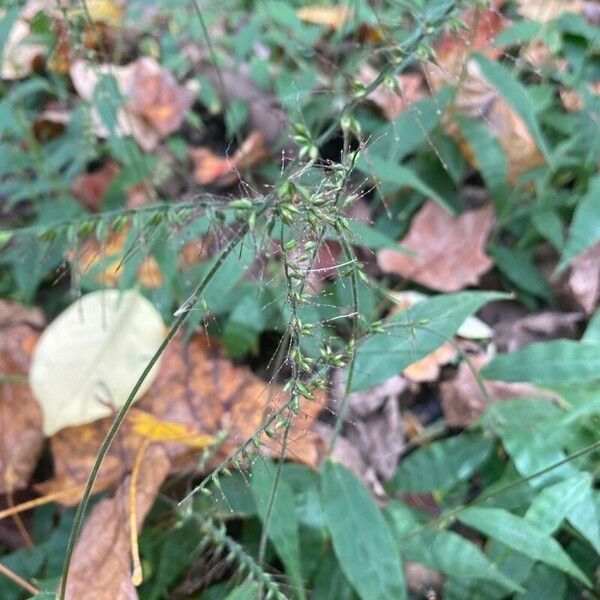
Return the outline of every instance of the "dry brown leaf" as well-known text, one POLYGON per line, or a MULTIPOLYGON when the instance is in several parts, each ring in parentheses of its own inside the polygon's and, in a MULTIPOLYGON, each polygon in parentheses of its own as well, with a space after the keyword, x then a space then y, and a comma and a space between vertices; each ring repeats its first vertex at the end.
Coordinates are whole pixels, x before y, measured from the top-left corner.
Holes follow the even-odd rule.
MULTIPOLYGON (((94 65, 82 60, 77 60, 71 65, 70 72, 72 82, 78 94, 88 102, 92 102, 96 85, 101 76, 111 74, 116 80, 121 94, 128 99, 117 111, 117 134, 123 136, 132 135, 140 146, 147 151, 153 150, 162 138, 178 129, 193 101, 194 93, 186 87, 178 85, 171 73, 162 67, 152 58, 145 56, 125 66, 107 65, 94 65)), ((95 109, 91 113, 95 133, 101 137, 109 137, 109 132, 95 109)))
POLYGON ((377 263, 383 272, 396 274, 433 289, 445 292, 453 292, 477 283, 480 276, 491 268, 492 262, 483 250, 492 227, 493 215, 493 208, 489 205, 476 210, 468 211, 457 217, 453 217, 432 201, 428 201, 413 218, 408 234, 402 241, 403 247, 413 251, 415 255, 403 254, 397 250, 385 249, 378 251, 377 263))
POLYGON ((448 111, 445 125, 447 133, 456 139, 470 164, 477 166, 476 156, 460 134, 458 127, 452 121, 452 113, 464 114, 479 120, 486 124, 498 140, 508 160, 508 181, 512 184, 525 172, 544 163, 543 157, 523 121, 493 87, 482 75, 478 64, 469 58, 470 52, 475 51, 485 54, 489 59, 498 59, 503 50, 493 46, 493 38, 507 26, 508 22, 497 10, 470 10, 463 17, 468 26, 467 31, 446 34, 436 46, 436 64, 427 64, 425 68, 431 88, 436 92, 448 84, 458 85, 458 91, 448 111))
POLYGON ((582 253, 575 257, 571 263, 566 284, 568 291, 578 305, 588 315, 592 315, 597 308, 600 300, 600 242, 592 246, 582 253))
POLYGON ((253 131, 231 157, 217 155, 211 150, 205 147, 193 148, 189 150, 190 157, 194 165, 194 178, 200 185, 213 185, 217 187, 226 187, 238 181, 241 172, 257 165, 264 161, 270 155, 266 146, 265 139, 261 132, 253 131))
MULTIPOLYGON (((584 103, 579 93, 575 90, 560 87, 559 93, 564 106, 570 112, 576 112, 582 110, 584 103)), ((589 91, 595 95, 600 95, 600 81, 596 81, 588 84, 589 91)))
MULTIPOLYGON (((130 475, 122 481, 112 498, 103 499, 95 506, 86 522, 74 552, 68 581, 66 598, 70 600, 137 600, 138 596, 131 576, 132 551, 130 523, 132 504, 130 497, 132 481, 130 475)), ((170 470, 170 461, 163 447, 159 445, 151 445, 143 454, 135 489, 135 512, 137 531, 141 529, 145 517, 153 504, 159 490, 170 470)))
POLYGON ((436 381, 440 374, 440 368, 455 359, 457 355, 457 351, 453 344, 447 342, 422 359, 413 363, 403 371, 404 377, 416 383, 420 383, 436 381))
MULTIPOLYGON (((529 384, 521 383, 510 383, 499 381, 481 381, 482 388, 475 378, 468 363, 464 360, 459 366, 455 378, 441 384, 442 407, 446 424, 451 427, 468 427, 482 414, 490 403, 515 398, 526 398, 535 397, 551 400, 555 397, 549 392, 542 391, 529 384), (487 397, 483 395, 482 387, 486 390, 487 397)), ((482 355, 470 357, 470 363, 477 373, 489 362, 490 356, 482 355)))
POLYGON ((39 115, 35 120, 32 127, 33 133, 35 137, 39 142, 44 143, 53 139, 61 135, 65 130, 72 117, 72 111, 57 103, 50 103, 39 115))
POLYGON ((114 161, 110 160, 99 169, 93 172, 79 175, 74 181, 71 187, 71 191, 76 198, 92 212, 96 212, 100 210, 104 196, 113 181, 120 171, 119 166, 114 161))
POLYGON ((34 65, 47 51, 47 47, 43 44, 28 40, 31 35, 30 23, 38 13, 52 8, 51 0, 28 0, 23 8, 20 16, 13 25, 3 46, 2 58, 0 73, 1 78, 5 80, 21 79, 29 75, 34 70, 34 65))
MULTIPOLYGON (((149 390, 136 404, 136 411, 144 411, 160 421, 185 425, 191 434, 216 436, 222 430, 228 435, 215 460, 221 459, 251 437, 260 426, 264 418, 282 404, 287 396, 279 387, 271 386, 257 377, 248 368, 235 366, 226 358, 215 342, 202 335, 197 335, 186 345, 179 336, 170 345, 164 354, 158 376, 149 390)), ((44 494, 77 487, 86 481, 102 441, 113 419, 107 418, 87 425, 64 429, 49 439, 55 468, 55 478, 37 486, 44 494)), ((97 490, 106 489, 121 481, 131 469, 137 453, 146 438, 137 431, 135 412, 127 417, 100 470, 97 490)), ((304 400, 302 413, 296 418, 289 436, 288 457, 313 465, 317 463, 319 456, 319 440, 309 431, 322 407, 321 402, 304 400)), ((195 452, 183 441, 163 444, 175 470, 192 466, 190 458, 195 452)), ((63 500, 63 504, 72 504, 78 501, 79 489, 63 500)), ((279 450, 273 446, 276 440, 264 437, 275 454, 279 450)))
POLYGON ((582 14, 586 3, 582 0, 517 0, 517 9, 519 13, 523 18, 543 23, 547 23, 556 19, 562 15, 568 13, 582 14))
MULTIPOLYGON (((37 463, 43 446, 42 417, 41 410, 31 391, 27 382, 15 382, 0 379, 0 494, 10 493, 27 486, 31 475, 37 463)), ((24 377, 28 374, 33 350, 39 336, 38 330, 45 322, 39 309, 28 309, 19 304, 0 300, 0 376, 9 376, 24 377)))
POLYGON ((310 5, 298 9, 296 13, 300 20, 312 24, 325 26, 337 31, 342 28, 347 21, 351 19, 354 13, 352 7, 345 5, 330 6, 310 5))
MULTIPOLYGON (((393 88, 383 83, 376 88, 367 98, 376 105, 387 120, 394 120, 399 117, 402 113, 414 103, 428 95, 425 88, 423 76, 418 73, 403 73, 395 78, 393 88)), ((357 79, 367 87, 378 77, 379 73, 372 67, 368 63, 364 63, 361 67, 360 71, 357 79)))
MULTIPOLYGON (((77 252, 70 252, 68 257, 76 262, 80 273, 84 274, 93 269, 101 262, 106 265, 102 271, 96 275, 95 280, 106 287, 116 287, 121 279, 123 266, 122 262, 129 231, 126 227, 116 232, 112 233, 103 244, 93 238, 85 242, 77 252)), ((142 261, 138 271, 138 281, 143 285, 152 289, 160 287, 164 281, 159 266, 154 257, 149 256, 142 261)))
POLYGON ((564 338, 571 339, 576 339, 580 337, 581 333, 580 329, 584 319, 581 313, 549 311, 544 311, 537 313, 530 313, 520 318, 503 320, 495 325, 493 338, 497 351, 503 353, 513 352, 532 343, 564 338))

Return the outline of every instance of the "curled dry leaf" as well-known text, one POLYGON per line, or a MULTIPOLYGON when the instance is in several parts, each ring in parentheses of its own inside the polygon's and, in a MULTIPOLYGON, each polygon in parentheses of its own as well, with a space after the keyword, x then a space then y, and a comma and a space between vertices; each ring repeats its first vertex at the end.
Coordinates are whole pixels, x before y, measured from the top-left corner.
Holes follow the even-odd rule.
POLYGON ((346 22, 352 18, 354 13, 352 7, 345 5, 330 6, 316 5, 308 5, 297 10, 296 14, 301 21, 316 25, 322 25, 336 31, 342 28, 346 22))
POLYGON ((416 383, 420 383, 436 381, 440 374, 440 368, 455 359, 457 355, 457 351, 453 344, 446 342, 426 357, 413 363, 403 371, 404 377, 416 383))
POLYGON ((77 200, 78 200, 92 212, 96 212, 100 210, 104 196, 113 181, 120 171, 119 166, 113 161, 109 160, 99 169, 93 172, 79 175, 74 181, 70 189, 77 200))
MULTIPOLYGON (((456 376, 452 379, 441 384, 442 402, 442 407, 446 424, 451 427, 468 427, 482 414, 490 403, 515 398, 528 398, 535 397, 551 400, 555 399, 554 395, 548 392, 544 392, 529 384, 521 383, 510 383, 498 381, 482 381, 478 383, 468 363, 464 360, 459 366, 456 376)), ((479 372, 491 358, 483 354, 469 359, 475 372, 479 372)))
MULTIPOLYGON (((395 120, 408 108, 414 103, 428 95, 425 88, 423 76, 418 73, 404 73, 394 78, 392 86, 385 82, 378 86, 367 98, 378 107, 384 117, 389 120, 395 120)), ((367 63, 362 65, 357 79, 367 87, 378 77, 379 73, 367 63)))
POLYGON ((70 573, 67 582, 67 591, 66 598, 70 600, 136 600, 138 597, 132 576, 132 553, 138 556, 132 540, 131 524, 135 524, 135 540, 142 526, 145 517, 152 506, 162 484, 168 475, 171 465, 166 452, 161 446, 153 445, 148 447, 140 458, 139 472, 136 477, 130 475, 121 482, 113 497, 101 500, 93 509, 85 525, 74 551, 70 573))
POLYGON ((38 330, 44 326, 43 316, 38 309, 28 309, 19 304, 0 300, 0 494, 7 494, 27 486, 30 477, 38 461, 42 448, 44 436, 42 430, 42 412, 26 380, 19 382, 18 377, 26 377, 30 367, 32 352, 39 336, 38 330))
POLYGON ((270 154, 267 148, 263 134, 254 130, 244 141, 231 157, 217 155, 208 148, 202 147, 190 149, 189 153, 194 166, 194 178, 200 185, 213 185, 217 187, 226 187, 238 181, 242 171, 249 169, 263 162, 270 154))
MULTIPOLYGON (((43 333, 35 349, 30 374, 30 383, 44 415, 44 433, 49 436, 66 427, 88 423, 107 416, 122 406, 141 373, 164 338, 164 326, 160 315, 149 301, 135 291, 100 290, 86 295, 70 306, 53 321, 43 333)), ((148 389, 159 369, 156 364, 138 392, 137 398, 148 389)))
MULTIPOLYGON (((128 237, 129 229, 125 228, 111 234, 105 242, 101 243, 94 238, 87 240, 77 252, 70 252, 68 258, 76 262, 78 270, 82 275, 90 272, 95 275, 95 281, 106 287, 113 287, 117 286, 122 276, 123 258, 125 251, 125 246, 128 237), (101 272, 93 273, 101 267, 101 272)), ((152 255, 142 260, 138 270, 138 281, 146 287, 152 289, 160 287, 164 281, 158 264, 152 255)))
POLYGON ((597 308, 600 301, 600 242, 595 244, 574 258, 565 277, 560 283, 560 295, 566 298, 571 306, 584 311, 588 315, 592 315, 597 308))
POLYGON ((468 26, 466 31, 446 34, 436 46, 436 63, 426 65, 426 71, 432 90, 437 91, 449 84, 459 86, 446 118, 446 132, 457 140, 466 158, 472 165, 477 166, 477 158, 452 121, 452 114, 466 115, 484 123, 498 140, 507 158, 508 166, 508 181, 513 184, 523 173, 544 163, 543 157, 521 117, 512 109, 506 101, 482 75, 478 64, 469 58, 470 52, 475 51, 482 53, 491 59, 498 59, 503 51, 493 45, 493 38, 507 26, 507 21, 497 10, 470 10, 463 17, 468 26))
MULTIPOLYGON (((178 441, 163 443, 175 471, 193 467, 196 463, 190 458, 198 452, 189 442, 195 434, 203 436, 217 436, 221 431, 227 434, 214 459, 214 465, 250 438, 261 425, 265 417, 282 405, 288 397, 281 388, 268 384, 254 375, 248 368, 235 366, 223 355, 216 342, 202 335, 196 335, 186 345, 180 335, 175 338, 164 353, 157 378, 126 419, 100 470, 97 491, 105 489, 119 482, 132 468, 137 452, 148 436, 148 428, 140 430, 139 410, 147 413, 140 420, 166 422, 171 431, 178 424, 186 427, 187 433, 178 441)), ((86 481, 103 439, 112 421, 110 417, 90 424, 65 429, 52 436, 50 441, 56 477, 36 487, 43 493, 52 493, 72 489, 73 494, 62 497, 63 504, 77 503, 82 485, 86 481)), ((320 450, 320 440, 311 431, 311 427, 322 407, 322 398, 318 397, 316 401, 303 400, 302 411, 296 418, 289 435, 287 457, 316 466, 320 450)), ((264 437, 274 455, 278 452, 275 439, 264 437)))
POLYGON ((492 262, 483 250, 492 227, 493 215, 493 208, 489 205, 476 210, 468 211, 457 217, 453 217, 433 201, 428 201, 413 218, 408 234, 402 241, 403 247, 415 253, 414 255, 405 254, 393 249, 383 249, 378 252, 377 262, 383 272, 395 274, 433 289, 445 292, 453 292, 477 283, 480 276, 491 268, 492 262))
POLYGON ((39 12, 52 8, 50 0, 28 0, 25 5, 19 17, 13 25, 3 46, 0 75, 3 80, 11 80, 24 78, 33 71, 34 63, 47 52, 47 47, 41 43, 30 40, 32 33, 30 27, 30 23, 39 12))
MULTIPOLYGON (((118 110, 116 117, 116 131, 118 135, 125 136, 131 135, 145 151, 152 151, 161 139, 178 129, 193 101, 194 93, 184 86, 179 86, 170 72, 160 66, 153 58, 144 56, 125 66, 107 65, 94 65, 82 60, 75 61, 70 68, 71 79, 78 94, 86 101, 93 102, 95 87, 102 76, 111 75, 115 78, 121 95, 127 99, 118 110)), ((95 109, 91 113, 95 133, 101 137, 109 137, 110 132, 95 109)))

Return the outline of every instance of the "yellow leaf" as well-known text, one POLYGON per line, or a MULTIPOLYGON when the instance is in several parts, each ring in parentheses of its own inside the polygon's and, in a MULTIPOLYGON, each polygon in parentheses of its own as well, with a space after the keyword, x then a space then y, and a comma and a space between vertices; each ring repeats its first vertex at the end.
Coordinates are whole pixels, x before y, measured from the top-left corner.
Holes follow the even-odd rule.
POLYGON ((345 5, 331 6, 309 5, 298 10, 296 14, 300 20, 311 24, 326 26, 334 30, 339 30, 353 15, 353 9, 345 5))
POLYGON ((136 410, 130 414, 133 422, 133 431, 138 434, 145 437, 154 442, 169 441, 175 441, 194 448, 200 449, 212 445, 215 441, 215 437, 205 434, 199 434, 194 432, 184 424, 161 420, 146 411, 136 410))
MULTIPOLYGON (((86 6, 87 14, 86 16, 96 23, 102 22, 115 27, 121 26, 124 12, 123 6, 113 0, 87 0, 86 6)), ((73 11, 77 11, 79 9, 72 9, 73 11)))

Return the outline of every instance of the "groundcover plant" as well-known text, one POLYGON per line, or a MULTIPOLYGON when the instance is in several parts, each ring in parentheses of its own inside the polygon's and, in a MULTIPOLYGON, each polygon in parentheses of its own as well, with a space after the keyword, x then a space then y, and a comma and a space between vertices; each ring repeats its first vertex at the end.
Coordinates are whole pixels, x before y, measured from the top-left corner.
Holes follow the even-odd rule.
POLYGON ((596 313, 600 294, 600 3, 581 0, 348 0, 344 3, 271 0, 5 0, 0 10, 0 600, 32 598, 83 600, 228 599, 398 600, 591 599, 600 597, 600 318, 596 313))

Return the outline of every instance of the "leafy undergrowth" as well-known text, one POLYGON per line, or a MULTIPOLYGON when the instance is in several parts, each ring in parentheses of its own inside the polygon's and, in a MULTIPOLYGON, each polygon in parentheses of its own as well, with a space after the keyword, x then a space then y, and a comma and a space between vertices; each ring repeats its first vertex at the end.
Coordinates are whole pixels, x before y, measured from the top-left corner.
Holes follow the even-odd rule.
POLYGON ((599 598, 600 496, 597 487, 600 434, 600 135, 599 3, 580 0, 420 0, 318 4, 275 0, 249 1, 9 1, 0 11, 0 599, 67 598, 75 600, 311 598, 317 600, 599 598))

